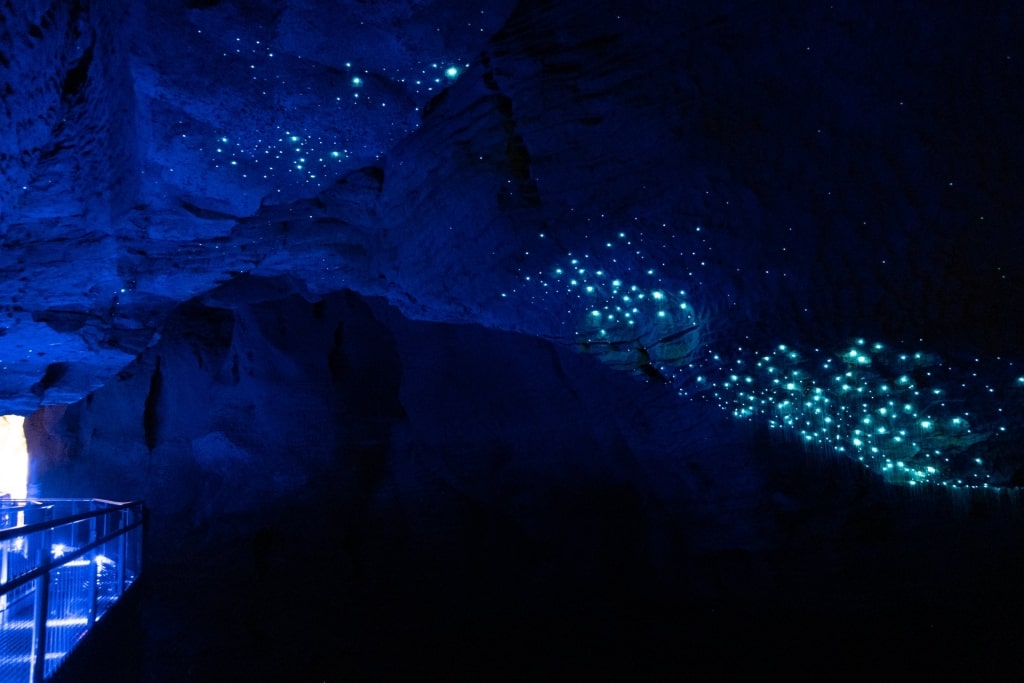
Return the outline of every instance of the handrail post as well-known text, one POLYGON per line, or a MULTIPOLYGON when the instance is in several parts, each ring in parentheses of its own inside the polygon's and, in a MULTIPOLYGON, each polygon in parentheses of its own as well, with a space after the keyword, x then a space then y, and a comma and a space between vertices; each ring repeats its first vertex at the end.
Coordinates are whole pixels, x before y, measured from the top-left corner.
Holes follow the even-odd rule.
MULTIPOLYGON (((88 554, 90 566, 89 572, 90 576, 90 599, 88 617, 88 628, 92 628, 95 623, 97 613, 99 586, 99 569, 97 561, 97 549, 93 548, 88 554)), ((98 538, 97 531, 97 516, 89 519, 89 543, 92 544, 98 538)))
MULTIPOLYGON (((35 683, 40 683, 44 680, 46 648, 46 629, 49 606, 48 607, 50 572, 46 571, 35 580, 35 586, 33 628, 30 682, 35 683)), ((36 551, 36 557, 37 567, 49 562, 51 530, 47 529, 41 532, 41 542, 36 551)))
POLYGON ((118 526, 119 535, 117 539, 118 543, 117 574, 118 597, 124 593, 126 589, 126 575, 125 566, 127 555, 127 512, 127 508, 123 508, 117 512, 118 526))
MULTIPOLYGON (((0 585, 6 583, 9 575, 9 541, 4 541, 0 542, 0 546, 2 555, 0 561, 0 585)), ((0 598, 0 626, 6 623, 8 616, 7 612, 8 600, 7 594, 5 592, 0 598)))

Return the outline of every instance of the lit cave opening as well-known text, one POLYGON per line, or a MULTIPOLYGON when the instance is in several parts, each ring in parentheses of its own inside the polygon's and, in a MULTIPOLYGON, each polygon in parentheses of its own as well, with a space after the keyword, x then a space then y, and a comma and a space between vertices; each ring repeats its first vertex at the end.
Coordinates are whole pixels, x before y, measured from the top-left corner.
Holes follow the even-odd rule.
POLYGON ((25 417, 17 415, 5 415, 0 417, 0 497, 15 499, 23 499, 27 497, 28 473, 28 453, 24 430, 25 417))

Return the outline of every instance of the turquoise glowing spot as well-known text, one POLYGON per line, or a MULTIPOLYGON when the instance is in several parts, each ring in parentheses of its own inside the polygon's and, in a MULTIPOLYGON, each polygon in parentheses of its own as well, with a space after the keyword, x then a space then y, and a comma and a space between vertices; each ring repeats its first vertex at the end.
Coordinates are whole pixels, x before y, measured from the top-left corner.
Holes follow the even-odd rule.
POLYGON ((611 283, 613 287, 620 287, 622 283, 620 279, 614 279, 611 283))
POLYGON ((359 77, 357 76, 352 78, 352 85, 357 87, 362 85, 363 80, 359 77))
POLYGON ((592 312, 591 310, 591 316, 598 318, 602 317, 601 316, 601 312, 597 310, 593 310, 592 312))
POLYGON ((450 79, 455 79, 459 74, 459 68, 452 66, 445 70, 446 76, 450 79))
POLYGON ((927 430, 931 429, 933 425, 932 421, 926 420, 922 420, 920 423, 921 428, 927 430))
POLYGON ((664 298, 664 293, 660 291, 653 291, 651 295, 656 300, 660 300, 664 298))

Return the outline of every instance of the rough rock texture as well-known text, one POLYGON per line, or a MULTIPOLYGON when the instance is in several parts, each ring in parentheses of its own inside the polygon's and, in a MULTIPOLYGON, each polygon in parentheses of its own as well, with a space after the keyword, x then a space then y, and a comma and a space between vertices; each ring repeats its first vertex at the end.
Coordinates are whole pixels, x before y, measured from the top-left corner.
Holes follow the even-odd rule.
POLYGON ((835 677, 835 666, 877 678, 875 653, 902 642, 917 666, 930 660, 977 678, 976 659, 998 673, 1002 647, 1019 636, 1021 554, 1014 493, 894 490, 827 444, 802 452, 796 427, 772 432, 773 406, 748 424, 730 418, 742 366, 784 343, 802 350, 791 365, 824 384, 821 364, 856 336, 930 353, 908 371, 871 364, 872 381, 949 392, 934 400, 976 430, 948 453, 954 477, 988 476, 995 486, 1024 482, 1019 448, 1021 275, 1022 83, 1016 40, 1024 19, 1012 2, 972 10, 897 3, 866 9, 858 4, 614 2, 411 2, 74 0, 0 6, 0 277, 0 412, 27 414, 33 484, 40 495, 144 498, 150 511, 146 581, 119 618, 99 626, 97 653, 69 662, 67 680, 387 680, 431 677, 634 678, 646 668, 786 662, 794 642, 811 677, 835 677), (735 661, 763 645, 770 658, 735 661))
POLYGON ((1002 239, 1019 212, 1018 68, 1009 48, 1015 17, 1010 10, 968 17, 937 10, 918 22, 912 4, 873 14, 840 4, 812 12, 710 6, 683 11, 667 2, 631 6, 524 3, 461 11, 443 3, 377 3, 345 10, 314 2, 216 3, 82 3, 4 9, 3 240, 3 273, 10 284, 0 357, 6 410, 28 412, 41 403, 67 403, 103 384, 150 342, 174 306, 240 274, 291 275, 319 294, 346 287, 385 296, 413 317, 475 322, 539 334, 565 335, 558 302, 531 303, 531 296, 500 298, 568 252, 591 250, 622 230, 648 235, 647 254, 661 266, 664 287, 689 289, 707 332, 830 345, 854 335, 1002 353, 1019 350, 1010 335, 1019 312, 1017 242, 1002 239))

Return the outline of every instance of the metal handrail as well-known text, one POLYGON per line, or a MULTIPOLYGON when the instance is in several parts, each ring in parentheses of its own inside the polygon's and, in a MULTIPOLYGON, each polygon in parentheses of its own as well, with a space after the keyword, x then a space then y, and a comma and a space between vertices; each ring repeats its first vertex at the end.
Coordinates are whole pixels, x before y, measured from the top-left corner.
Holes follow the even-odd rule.
POLYGON ((121 528, 107 535, 75 550, 66 553, 60 557, 58 561, 51 560, 34 569, 4 583, 0 588, 0 596, 5 594, 35 579, 76 560, 92 550, 142 525, 142 519, 121 528))
MULTIPOLYGON (((30 534, 50 528, 55 528, 79 522, 94 517, 98 517, 142 504, 137 502, 126 502, 124 503, 111 503, 117 507, 112 507, 78 513, 54 520, 46 520, 0 530, 0 542, 10 538, 30 534)), ((100 502, 106 504, 108 503, 99 499, 74 499, 78 502, 100 502)), ((44 506, 37 508, 41 510, 54 507, 44 506)))

